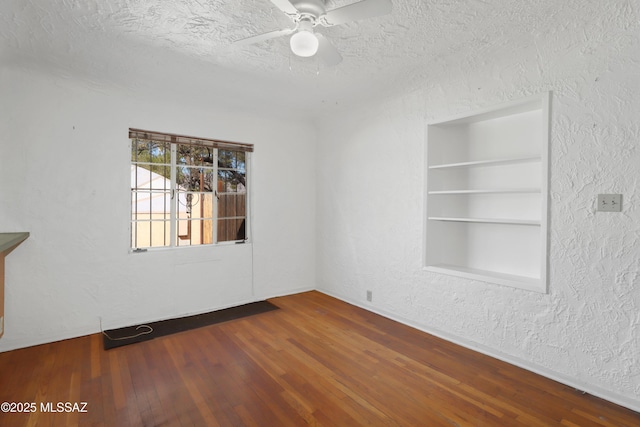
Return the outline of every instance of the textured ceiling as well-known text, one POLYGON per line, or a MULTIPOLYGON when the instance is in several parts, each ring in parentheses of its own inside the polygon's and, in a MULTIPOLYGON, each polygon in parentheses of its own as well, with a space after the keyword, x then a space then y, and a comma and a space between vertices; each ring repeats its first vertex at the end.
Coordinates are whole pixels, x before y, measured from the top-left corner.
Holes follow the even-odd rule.
MULTIPOLYGON (((233 45, 233 41, 272 30, 291 27, 291 21, 268 0, 187 0, 175 1, 141 0, 2 0, 0 7, 0 61, 5 64, 41 68, 64 77, 82 78, 96 85, 118 85, 127 90, 162 92, 166 96, 179 93, 192 95, 195 101, 221 97, 232 103, 295 110, 305 114, 313 114, 338 104, 346 105, 407 89, 454 66, 471 67, 496 55, 510 55, 535 45, 536 38, 568 26, 587 26, 574 18, 575 8, 590 9, 597 15, 600 1, 570 0, 393 0, 393 12, 389 15, 319 30, 341 51, 344 61, 335 67, 325 68, 312 59, 300 59, 289 53, 287 36, 248 46, 233 45)), ((327 0, 327 10, 348 4, 354 0, 327 0)))

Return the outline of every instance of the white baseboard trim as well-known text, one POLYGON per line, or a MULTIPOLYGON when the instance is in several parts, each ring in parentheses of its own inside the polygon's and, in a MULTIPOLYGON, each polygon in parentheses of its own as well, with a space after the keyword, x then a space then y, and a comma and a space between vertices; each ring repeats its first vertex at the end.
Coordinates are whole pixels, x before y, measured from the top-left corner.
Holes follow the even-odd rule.
POLYGON ((585 383, 557 372, 552 371, 544 367, 501 352, 493 348, 461 338, 416 322, 367 304, 321 289, 316 289, 317 291, 384 317, 461 346, 478 352, 545 377, 581 391, 640 413, 640 401, 591 384, 585 383))
POLYGON ((2 341, 4 341, 0 347, 0 353, 6 352, 19 349, 36 346, 79 337, 92 334, 100 331, 95 331, 93 327, 85 327, 77 329, 64 331, 66 333, 38 337, 31 339, 12 339, 5 336, 2 341))
POLYGON ((258 297, 257 295, 257 300, 267 300, 271 298, 275 298, 292 295, 307 292, 313 291, 317 290, 313 287, 302 287, 298 288, 274 293, 262 294, 258 297))
POLYGON ((199 311, 175 314, 142 319, 132 318, 124 320, 106 322, 103 318, 102 323, 99 315, 94 324, 85 326, 77 329, 64 331, 64 333, 52 335, 35 337, 30 337, 27 339, 12 339, 5 334, 0 345, 0 353, 45 344, 76 338, 102 332, 102 330, 116 329, 133 325, 137 325, 210 312, 216 311, 277 297, 306 292, 314 290, 312 287, 303 287, 275 293, 249 297, 233 302, 199 311))

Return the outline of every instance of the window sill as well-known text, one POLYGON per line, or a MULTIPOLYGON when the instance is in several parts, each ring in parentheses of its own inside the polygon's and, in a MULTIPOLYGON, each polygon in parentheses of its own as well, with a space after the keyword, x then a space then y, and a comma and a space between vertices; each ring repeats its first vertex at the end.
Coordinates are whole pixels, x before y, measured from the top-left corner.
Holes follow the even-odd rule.
POLYGON ((205 250, 205 248, 211 249, 212 248, 217 248, 241 245, 250 245, 253 243, 249 240, 241 240, 237 241, 233 241, 223 242, 212 244, 176 246, 172 247, 156 247, 129 249, 129 254, 139 254, 161 252, 168 252, 190 250, 205 250))

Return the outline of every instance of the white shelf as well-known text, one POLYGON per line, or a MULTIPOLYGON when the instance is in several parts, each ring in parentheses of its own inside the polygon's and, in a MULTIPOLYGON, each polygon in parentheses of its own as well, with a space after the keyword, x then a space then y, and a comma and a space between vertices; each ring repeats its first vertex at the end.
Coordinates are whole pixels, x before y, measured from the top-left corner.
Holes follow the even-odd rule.
POLYGON ((529 162, 541 161, 541 156, 528 156, 526 157, 519 157, 473 161, 454 163, 431 165, 427 168, 432 169, 440 169, 459 168, 463 168, 485 166, 492 166, 512 164, 522 163, 529 162))
POLYGON ((522 225, 537 226, 541 226, 541 221, 537 220, 513 219, 484 218, 473 218, 451 217, 428 217, 428 220, 437 221, 461 222, 472 223, 480 223, 503 224, 522 225))
POLYGON ((509 274, 499 273, 498 272, 446 264, 437 264, 435 265, 429 265, 425 266, 425 270, 440 273, 462 277, 469 279, 493 283, 544 293, 541 289, 541 285, 543 281, 539 278, 509 274))
POLYGON ((425 156, 425 205, 424 264, 426 270, 466 278, 540 292, 546 292, 547 281, 548 235, 547 227, 549 119, 550 94, 546 93, 523 100, 428 124, 425 156))
POLYGON ((449 194, 452 195, 461 194, 459 195, 468 194, 498 194, 517 193, 521 194, 532 193, 540 193, 542 189, 538 188, 515 188, 511 189, 507 188, 502 188, 500 189, 479 189, 471 190, 473 189, 461 190, 441 190, 429 191, 428 194, 433 195, 445 195, 449 194))

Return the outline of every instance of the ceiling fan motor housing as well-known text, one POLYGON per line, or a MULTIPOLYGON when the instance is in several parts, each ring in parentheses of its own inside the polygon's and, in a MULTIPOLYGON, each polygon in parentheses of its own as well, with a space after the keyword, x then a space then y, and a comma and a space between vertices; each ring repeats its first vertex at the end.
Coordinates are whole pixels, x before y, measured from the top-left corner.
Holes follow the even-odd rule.
POLYGON ((315 26, 315 24, 319 17, 325 14, 325 5, 323 0, 291 0, 291 4, 300 12, 301 18, 311 18, 315 26))

